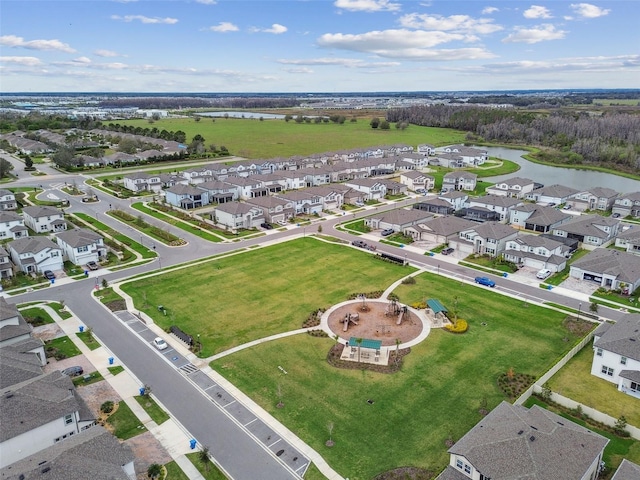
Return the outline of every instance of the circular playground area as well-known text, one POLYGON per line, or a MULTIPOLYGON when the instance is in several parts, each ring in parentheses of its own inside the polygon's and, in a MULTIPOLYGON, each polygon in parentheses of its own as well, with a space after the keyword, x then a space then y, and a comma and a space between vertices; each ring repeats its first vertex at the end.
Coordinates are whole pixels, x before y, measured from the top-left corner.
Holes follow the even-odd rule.
POLYGON ((412 310, 394 302, 381 300, 371 300, 367 299, 364 303, 362 300, 353 300, 342 305, 331 311, 327 319, 329 329, 343 340, 348 341, 351 337, 371 339, 381 341, 383 346, 395 346, 397 338, 402 344, 412 340, 419 336, 423 329, 423 322, 412 310))

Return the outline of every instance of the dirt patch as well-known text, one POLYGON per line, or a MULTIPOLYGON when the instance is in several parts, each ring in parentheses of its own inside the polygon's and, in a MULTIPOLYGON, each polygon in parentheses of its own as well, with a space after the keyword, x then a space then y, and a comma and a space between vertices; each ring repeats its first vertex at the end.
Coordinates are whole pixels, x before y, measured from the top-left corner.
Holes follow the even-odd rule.
POLYGON ((134 465, 138 480, 148 479, 146 472, 149 466, 154 463, 161 465, 170 462, 172 458, 152 433, 148 431, 127 440, 124 443, 130 446, 135 456, 134 465))
POLYGON ((65 335, 64 331, 56 323, 52 323, 39 326, 33 328, 32 333, 33 337, 40 339, 44 342, 57 338, 61 337, 65 335))
POLYGON ((121 299, 123 300, 116 300, 109 302, 105 303, 105 305, 110 311, 115 312, 125 310, 127 309, 125 300, 121 299))
POLYGON ((380 373, 393 373, 398 371, 401 369, 403 362, 403 358, 411 352, 411 348, 399 349, 396 362, 396 351, 395 349, 389 353, 389 365, 384 365, 342 360, 341 358, 345 345, 338 343, 331 348, 327 356, 327 362, 331 365, 337 368, 348 369, 357 369, 374 371, 380 373))
POLYGON ((434 472, 416 467, 401 467, 376 475, 373 480, 431 480, 435 476, 434 472))
POLYGON ((81 366, 86 374, 96 371, 95 367, 85 355, 81 354, 70 358, 66 358, 61 360, 57 360, 53 357, 47 357, 47 363, 44 367, 44 372, 49 373, 58 370, 62 370, 72 366, 81 366))
POLYGON ((564 327, 572 334, 578 337, 583 337, 593 329, 597 326, 595 323, 572 316, 567 316, 563 322, 564 327))
POLYGON ((397 338, 403 343, 418 337, 422 331, 423 327, 422 321, 410 310, 403 315, 402 323, 397 325, 398 315, 389 313, 390 302, 378 301, 366 301, 365 305, 366 311, 363 311, 363 304, 360 300, 337 308, 331 313, 328 319, 328 327, 342 339, 347 340, 352 337, 380 340, 383 346, 394 346, 397 338), (347 331, 344 333, 344 321, 346 314, 358 314, 357 325, 350 323, 347 331))
POLYGON ((122 399, 112 386, 106 380, 91 384, 77 387, 76 390, 78 394, 85 402, 93 414, 97 417, 101 416, 100 407, 104 402, 111 400, 116 404, 122 399))

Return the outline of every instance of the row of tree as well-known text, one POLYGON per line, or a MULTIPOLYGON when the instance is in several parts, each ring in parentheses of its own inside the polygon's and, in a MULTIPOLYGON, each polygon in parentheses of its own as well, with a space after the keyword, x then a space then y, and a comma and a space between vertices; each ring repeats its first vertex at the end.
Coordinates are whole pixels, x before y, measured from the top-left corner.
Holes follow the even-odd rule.
POLYGON ((215 98, 175 96, 169 97, 154 97, 147 96, 143 97, 129 97, 111 98, 100 101, 99 106, 105 108, 118 108, 135 107, 143 109, 168 109, 223 108, 245 109, 268 108, 288 108, 298 106, 300 102, 293 97, 235 97, 215 98))

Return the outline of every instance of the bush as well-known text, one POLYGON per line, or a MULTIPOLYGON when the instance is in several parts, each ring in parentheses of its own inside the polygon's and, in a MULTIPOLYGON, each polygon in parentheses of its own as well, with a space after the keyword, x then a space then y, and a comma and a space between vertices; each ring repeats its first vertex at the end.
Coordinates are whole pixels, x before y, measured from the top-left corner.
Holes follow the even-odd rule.
POLYGON ((455 333, 465 333, 468 329, 468 322, 462 319, 458 319, 456 323, 454 324, 449 324, 445 325, 445 329, 450 332, 455 333))
POLYGON ((412 285, 416 283, 416 281, 415 277, 411 276, 403 279, 401 283, 405 285, 412 285))
POLYGON ((427 307, 427 305, 425 301, 421 301, 419 302, 415 302, 409 305, 413 308, 416 309, 426 309, 427 307))
POLYGON ((105 401, 100 407, 100 411, 103 413, 107 414, 112 412, 114 407, 114 402, 112 401, 105 401))

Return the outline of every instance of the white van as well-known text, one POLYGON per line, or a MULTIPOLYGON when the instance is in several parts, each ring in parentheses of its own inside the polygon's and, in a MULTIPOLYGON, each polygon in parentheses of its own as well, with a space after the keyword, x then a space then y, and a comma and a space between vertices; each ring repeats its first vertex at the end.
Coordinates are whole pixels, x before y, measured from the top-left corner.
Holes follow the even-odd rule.
POLYGON ((538 271, 536 275, 536 278, 540 279, 544 279, 551 275, 552 272, 548 269, 542 269, 538 271))

